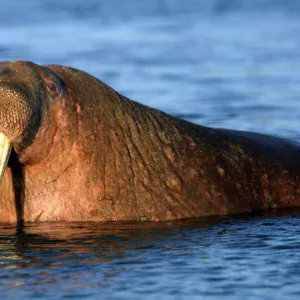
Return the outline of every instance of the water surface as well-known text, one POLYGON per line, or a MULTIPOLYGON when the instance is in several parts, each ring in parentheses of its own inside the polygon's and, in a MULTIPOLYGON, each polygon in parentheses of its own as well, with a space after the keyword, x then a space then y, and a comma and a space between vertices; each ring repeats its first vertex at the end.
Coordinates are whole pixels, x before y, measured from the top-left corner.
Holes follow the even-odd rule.
POLYGON ((247 215, 227 219, 211 218, 161 223, 59 223, 28 224, 22 229, 6 225, 0 226, 0 269, 1 283, 0 287, 1 299, 32 299, 36 298, 57 299, 99 299, 104 298, 157 299, 163 297, 163 299, 199 298, 204 299, 282 299, 287 296, 291 299, 298 299, 300 292, 298 281, 300 255, 298 250, 300 246, 299 233, 300 217, 299 213, 288 211, 255 216, 247 215))

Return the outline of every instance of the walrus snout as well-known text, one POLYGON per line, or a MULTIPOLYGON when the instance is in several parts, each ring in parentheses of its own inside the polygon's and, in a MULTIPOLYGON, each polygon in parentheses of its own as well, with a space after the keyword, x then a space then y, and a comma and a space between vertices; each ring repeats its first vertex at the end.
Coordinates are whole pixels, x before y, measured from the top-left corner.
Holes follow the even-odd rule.
POLYGON ((0 63, 0 182, 8 161, 12 146, 17 150, 22 149, 31 143, 39 127, 41 116, 41 110, 43 106, 43 100, 45 94, 43 85, 35 64, 29 62, 18 61, 9 63, 0 63))
POLYGON ((20 154, 32 144, 36 139, 38 132, 41 130, 43 117, 48 117, 49 107, 54 101, 62 98, 66 93, 66 89, 61 79, 52 71, 46 67, 39 66, 31 62, 21 61, 5 62, 0 63, 0 182, 4 172, 5 168, 9 159, 9 155, 13 146, 16 153, 20 154))
POLYGON ((18 148, 23 146, 29 142, 32 130, 38 125, 41 113, 42 99, 44 95, 42 82, 36 68, 35 64, 26 62, 20 62, 16 62, 0 64, 0 132, 4 133, 13 144, 18 148))

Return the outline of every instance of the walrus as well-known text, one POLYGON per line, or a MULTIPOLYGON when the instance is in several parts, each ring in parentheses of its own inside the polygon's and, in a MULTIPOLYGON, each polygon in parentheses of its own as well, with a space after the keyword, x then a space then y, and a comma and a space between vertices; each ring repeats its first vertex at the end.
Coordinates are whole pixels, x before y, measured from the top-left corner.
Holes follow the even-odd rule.
POLYGON ((128 99, 98 79, 82 71, 69 67, 57 65, 40 65, 24 61, 0 62, 0 170, 2 181, 0 187, 0 222, 47 221, 165 221, 216 215, 225 215, 257 211, 265 209, 300 206, 300 148, 298 143, 283 138, 257 133, 204 127, 172 116, 128 99))

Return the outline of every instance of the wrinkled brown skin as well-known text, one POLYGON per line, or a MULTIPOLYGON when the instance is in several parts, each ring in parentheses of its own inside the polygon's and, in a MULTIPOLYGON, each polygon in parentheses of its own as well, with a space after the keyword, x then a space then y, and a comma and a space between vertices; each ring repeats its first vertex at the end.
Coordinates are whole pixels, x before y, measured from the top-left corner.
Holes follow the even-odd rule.
POLYGON ((300 149, 297 143, 284 139, 261 134, 203 127, 171 116, 128 99, 89 74, 68 67, 52 65, 41 66, 28 62, 17 61, 10 63, 0 63, 0 130, 10 138, 14 148, 0 188, 0 222, 33 221, 99 221, 138 220, 162 221, 213 215, 221 215, 275 208, 300 206, 300 149), (48 84, 52 84, 52 90, 48 91, 48 84))

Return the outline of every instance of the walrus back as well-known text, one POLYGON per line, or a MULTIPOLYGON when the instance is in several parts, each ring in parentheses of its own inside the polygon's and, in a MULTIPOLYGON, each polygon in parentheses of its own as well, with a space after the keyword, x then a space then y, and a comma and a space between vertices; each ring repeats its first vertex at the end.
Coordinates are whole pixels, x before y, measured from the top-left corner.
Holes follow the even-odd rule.
POLYGON ((121 95, 98 79, 82 71, 62 66, 47 66, 65 82, 74 101, 79 101, 82 108, 81 116, 87 120, 95 120, 99 123, 94 126, 92 121, 85 121, 90 127, 101 128, 95 147, 97 161, 104 156, 105 166, 94 165, 95 172, 104 168, 110 172, 105 175, 107 191, 120 207, 126 207, 131 209, 132 218, 152 220, 163 220, 236 213, 278 207, 300 206, 299 168, 300 164, 299 144, 281 138, 248 132, 209 128, 176 118, 160 111, 135 102, 121 95), (117 182, 126 182, 123 186, 116 188, 117 182), (140 217, 136 217, 137 210, 140 217))
POLYGON ((253 132, 242 131, 223 129, 217 129, 217 132, 226 139, 229 143, 234 143, 241 146, 244 150, 251 154, 255 158, 261 158, 265 157, 269 160, 282 161, 286 168, 296 173, 300 173, 300 144, 295 141, 281 137, 264 134, 253 132))

